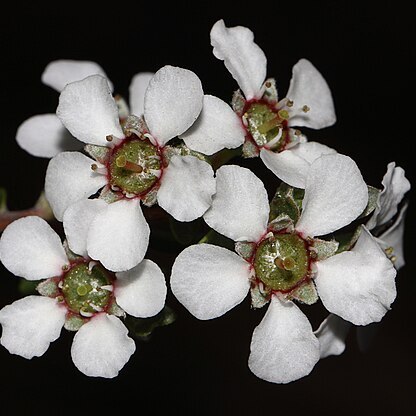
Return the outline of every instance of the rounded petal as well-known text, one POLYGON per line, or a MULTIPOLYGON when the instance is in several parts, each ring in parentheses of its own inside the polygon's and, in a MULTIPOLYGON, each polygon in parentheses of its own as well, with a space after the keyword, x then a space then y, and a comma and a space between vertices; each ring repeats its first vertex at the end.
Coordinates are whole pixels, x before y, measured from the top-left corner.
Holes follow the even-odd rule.
POLYGON ((82 80, 68 84, 61 93, 57 110, 57 115, 68 130, 79 140, 85 143, 94 144, 104 146, 108 144, 106 137, 112 135, 118 138, 124 138, 124 134, 120 126, 118 108, 112 96, 107 79, 99 75, 92 75, 82 80))
POLYGON ((135 351, 135 343, 128 335, 128 331, 120 319, 112 315, 103 314, 99 314, 81 327, 75 335, 71 349, 71 357, 77 369, 87 376, 96 377, 112 378, 117 376, 119 372, 128 361, 130 357, 135 351))
POLYGON ((390 307, 396 296, 395 280, 396 272, 391 262, 365 227, 362 227, 361 234, 354 248, 350 251, 340 253, 325 260, 316 263, 317 269, 317 276, 315 280, 319 295, 327 310, 357 325, 364 325, 380 321, 390 307))
POLYGON ((336 150, 333 149, 327 146, 317 142, 310 141, 308 142, 302 142, 295 146, 290 149, 295 155, 300 157, 306 160, 310 164, 314 162, 318 158, 323 155, 333 154, 337 154, 336 150))
POLYGON ((44 355, 51 342, 55 341, 59 336, 62 328, 64 324, 67 311, 65 307, 57 302, 56 299, 40 296, 27 296, 7 306, 0 310, 0 323, 3 328, 2 336, 0 342, 10 353, 19 355, 27 359, 44 355))
POLYGON ((68 207, 63 216, 63 224, 69 248, 75 253, 84 257, 88 257, 87 246, 87 239, 90 225, 98 214, 106 208, 108 204, 101 199, 86 199, 77 202, 68 207))
POLYGON ((211 208, 205 213, 204 218, 208 225, 218 232, 235 241, 258 241, 266 231, 267 227, 269 212, 268 196, 263 184, 259 178, 248 169, 239 166, 227 165, 220 168, 216 171, 217 191, 213 198, 213 202, 211 208))
POLYGON ((311 164, 306 181, 305 194, 302 205, 302 214, 296 226, 297 230, 309 236, 316 236, 328 234, 349 224, 362 213, 368 202, 368 192, 367 187, 355 162, 349 157, 338 154, 322 155, 311 164))
POLYGON ((56 218, 62 222, 64 211, 72 204, 80 200, 85 199, 97 192, 102 187, 107 183, 107 179, 105 175, 98 174, 90 168, 93 163, 100 165, 90 158, 78 152, 63 152, 54 157, 49 163, 46 174, 45 185, 45 194, 47 199, 50 204, 56 218))
POLYGON ((305 188, 306 184, 306 180, 310 165, 306 160, 298 155, 290 149, 279 153, 276 153, 264 148, 260 149, 260 157, 267 168, 271 170, 277 177, 289 185, 298 188, 305 188))
POLYGON ((216 97, 209 95, 205 95, 204 100, 203 109, 196 122, 184 133, 180 137, 190 149, 207 155, 211 155, 225 148, 234 149, 244 144, 245 132, 240 119, 227 103, 216 97))
POLYGON ((20 147, 25 150, 31 155, 39 157, 51 158, 63 151, 68 150, 76 150, 81 148, 80 143, 72 137, 55 114, 44 114, 31 117, 22 123, 17 130, 16 140, 20 147))
POLYGON ((321 324, 315 334, 319 340, 320 348, 320 359, 333 355, 339 355, 343 353, 345 349, 345 339, 352 325, 336 315, 330 314, 321 324))
POLYGON ((147 250, 149 241, 150 229, 143 215, 139 199, 130 200, 124 199, 110 204, 106 208, 96 215, 90 226, 87 243, 87 250, 91 258, 98 260, 109 270, 114 271, 124 271, 132 268, 142 261, 147 250))
POLYGON ((157 196, 158 204, 175 218, 179 221, 191 221, 202 216, 210 206, 212 202, 212 196, 215 192, 216 186, 213 169, 208 163, 193 156, 173 156, 170 161, 168 167, 164 170, 157 196))
POLYGON ((244 94, 247 100, 254 98, 261 98, 261 91, 262 85, 266 77, 266 70, 267 60, 265 55, 261 48, 254 42, 254 36, 252 31, 245 27, 240 26, 229 28, 226 27, 223 20, 219 20, 213 26, 210 33, 214 56, 219 59, 224 61, 226 67, 237 82, 244 94))
POLYGON ((307 318, 299 308, 292 302, 283 302, 273 295, 269 307, 260 324, 255 328, 250 347, 249 368, 256 376, 267 381, 277 383, 288 383, 308 375, 319 360, 319 342, 313 333, 312 328, 307 318))
POLYGON ((164 275, 159 266, 150 260, 144 259, 141 263, 129 271, 116 273, 117 279, 115 283, 115 295, 117 303, 123 310, 134 317, 145 318, 153 316, 160 312, 164 306, 167 292, 167 288, 164 275))
POLYGON ((378 202, 374 212, 367 224, 367 227, 371 230, 377 226, 385 224, 392 219, 398 210, 398 207, 404 196, 411 188, 410 182, 408 180, 405 176, 405 171, 400 167, 396 167, 394 161, 388 164, 387 171, 382 180, 383 189, 380 194, 378 202))
POLYGON ((150 81, 154 75, 154 73, 146 72, 142 72, 135 75, 132 80, 129 87, 130 107, 130 113, 139 116, 143 115, 144 111, 144 101, 145 93, 150 81))
POLYGON ((170 281, 172 292, 181 303, 197 318, 203 320, 213 319, 224 314, 243 301, 250 289, 250 265, 236 254, 222 247, 206 244, 199 244, 188 247, 179 254, 172 268, 172 273, 170 281))
POLYGON ((334 105, 331 92, 325 80, 318 70, 307 59, 301 59, 293 68, 293 73, 288 92, 287 97, 295 103, 291 109, 289 122, 290 126, 303 126, 315 129, 319 129, 333 125, 336 120, 334 105), (305 105, 310 109, 306 112, 302 111, 305 105))
POLYGON ((0 257, 1 261, 8 270, 17 276, 23 277, 28 280, 39 280, 61 275, 63 266, 67 264, 68 260, 59 237, 46 221, 38 217, 30 216, 16 220, 6 227, 0 239, 0 257))
POLYGON ((150 132, 161 146, 165 144, 171 139, 185 132, 195 121, 198 117, 202 109, 203 101, 203 91, 201 83, 196 74, 191 71, 182 68, 169 66, 164 66, 155 73, 154 77, 150 80, 149 85, 146 91, 144 103, 144 114, 146 122, 150 132))
MULTIPOLYGON (((46 67, 42 75, 42 82, 59 92, 63 90, 67 84, 81 80, 91 75, 97 74, 106 77, 106 75, 104 71, 97 63, 89 61, 65 60, 57 60, 49 63, 46 67)), ((112 90, 111 82, 108 81, 108 82, 112 90)))

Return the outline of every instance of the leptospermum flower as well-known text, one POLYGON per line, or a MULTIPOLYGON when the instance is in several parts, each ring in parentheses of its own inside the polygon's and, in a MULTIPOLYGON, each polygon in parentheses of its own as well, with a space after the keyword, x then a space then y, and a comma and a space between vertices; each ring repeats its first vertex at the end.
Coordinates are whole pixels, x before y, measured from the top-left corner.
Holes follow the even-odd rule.
MULTIPOLYGON (((214 24, 211 33, 211 41, 214 55, 223 62, 243 92, 237 91, 233 98, 233 108, 240 118, 246 132, 246 141, 242 152, 250 158, 259 155, 267 167, 283 181, 294 187, 304 188, 308 169, 313 160, 323 154, 336 153, 333 149, 315 142, 307 142, 305 137, 293 127, 308 127, 314 129, 319 129, 330 126, 335 123, 336 119, 331 92, 325 80, 315 67, 307 59, 301 59, 293 68, 293 74, 286 97, 279 101, 274 79, 266 79, 266 69, 267 59, 261 48, 255 43, 252 31, 242 26, 227 28, 222 19, 214 24)), ((189 147, 196 149, 194 142, 189 142, 184 139, 189 147)))
POLYGON ((338 246, 335 242, 315 238, 333 232, 350 223, 362 213, 368 202, 367 188, 356 165, 350 158, 340 155, 324 155, 314 161, 309 170, 300 217, 295 224, 286 216, 278 217, 269 224, 269 205, 266 191, 261 181, 249 170, 236 166, 224 166, 217 170, 217 189, 212 206, 203 217, 209 226, 236 242, 236 254, 227 249, 209 244, 201 244, 188 247, 178 256, 172 268, 171 287, 175 297, 196 317, 203 320, 219 317, 241 302, 251 289, 252 305, 257 308, 270 301, 266 314, 253 334, 249 364, 251 371, 260 378, 277 383, 287 383, 307 375, 320 358, 320 345, 307 318, 295 304, 294 299, 309 304, 316 302, 319 296, 326 309, 357 325, 364 325, 382 319, 396 295, 394 278, 396 271, 365 226, 357 243, 351 251, 335 254, 338 246))
MULTIPOLYGON (((366 226, 375 237, 378 243, 397 270, 401 269, 405 264, 403 249, 404 219, 408 204, 402 203, 404 196, 410 189, 410 183, 405 176, 405 171, 400 167, 396 167, 395 162, 390 162, 387 167, 387 171, 382 180, 383 189, 378 195, 375 209, 367 223, 366 226)), ((331 313, 322 323, 316 333, 320 343, 321 358, 333 355, 339 355, 343 353, 345 349, 345 339, 351 327, 350 323, 331 313)), ((372 336, 372 331, 360 326, 357 330, 357 336, 360 345, 368 345, 368 338, 372 336)))
MULTIPOLYGON (((163 273, 155 263, 146 259, 131 270, 114 274, 104 268, 101 264, 83 256, 76 256, 65 249, 58 236, 44 220, 38 217, 26 217, 13 222, 4 230, 0 242, 0 258, 5 267, 14 274, 29 280, 44 280, 38 284, 37 289, 41 296, 28 296, 16 301, 0 310, 0 320, 3 330, 0 342, 11 353, 30 359, 44 354, 51 343, 59 337, 62 327, 76 332, 71 349, 72 360, 77 368, 83 373, 89 376, 111 378, 117 376, 135 350, 135 343, 128 335, 128 331, 122 321, 126 314, 143 318, 155 315, 163 308, 167 290, 163 273)), ((85 254, 85 247, 78 241, 78 253, 85 254)), ((96 200, 97 204, 104 202, 96 200)))
MULTIPOLYGON (((177 67, 165 66, 158 71, 151 80, 145 94, 144 107, 144 119, 133 117, 120 126, 117 108, 105 78, 93 75, 81 81, 69 84, 61 94, 57 113, 62 122, 75 137, 88 144, 85 149, 96 159, 94 160, 80 153, 63 152, 50 161, 46 174, 45 193, 57 219, 62 220, 66 209, 74 203, 85 200, 103 187, 100 197, 110 203, 91 220, 87 243, 89 256, 100 261, 109 269, 114 271, 130 269, 142 260, 148 246, 149 228, 141 212, 140 201, 149 206, 156 202, 179 221, 190 221, 202 216, 211 204, 211 197, 215 191, 214 173, 210 165, 196 156, 175 154, 167 158, 168 142, 189 128, 197 118, 202 108, 203 92, 199 78, 191 71, 177 67)), ((84 213, 80 212, 74 219, 81 218, 84 213)))
MULTIPOLYGON (((18 128, 16 138, 18 145, 29 153, 34 156, 47 158, 51 158, 63 151, 77 150, 80 149, 80 144, 67 130, 62 124, 56 114, 43 114, 33 116, 23 122, 18 128)), ((57 60, 49 63, 45 69, 41 77, 42 82, 54 89, 59 93, 64 89, 67 84, 76 81, 81 80, 91 75, 97 74, 106 77, 104 70, 95 62, 87 61, 65 60, 57 60)), ((132 80, 129 90, 130 94, 130 110, 132 114, 143 115, 143 110, 144 92, 153 74, 148 72, 143 72, 135 75, 132 80)), ((126 117, 129 111, 124 102, 120 97, 117 101, 119 108, 120 118, 126 117)), ((110 88, 112 89, 112 83, 108 80, 110 88)))

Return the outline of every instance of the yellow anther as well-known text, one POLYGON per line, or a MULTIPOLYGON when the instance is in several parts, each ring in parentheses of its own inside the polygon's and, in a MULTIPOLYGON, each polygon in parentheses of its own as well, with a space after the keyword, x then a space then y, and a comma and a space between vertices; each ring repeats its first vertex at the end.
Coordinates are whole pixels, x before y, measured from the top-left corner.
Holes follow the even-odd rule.
POLYGON ((107 135, 106 138, 107 141, 109 142, 113 141, 113 136, 111 135, 107 135))
POLYGON ((269 81, 268 80, 265 84, 266 88, 270 88, 271 86, 271 82, 269 81))
POLYGON ((310 109, 307 105, 306 106, 305 104, 302 108, 302 111, 306 113, 311 110, 310 109))
POLYGON ((98 169, 98 165, 94 163, 92 165, 91 163, 91 168, 94 172, 95 171, 98 169))
POLYGON ((393 247, 389 247, 385 249, 385 253, 389 256, 390 256, 392 255, 394 250, 393 247))
POLYGON ((292 100, 288 100, 286 104, 286 106, 290 108, 291 107, 293 107, 294 103, 292 100))
POLYGON ((302 135, 301 134, 301 131, 297 129, 295 131, 295 135, 298 136, 302 135))

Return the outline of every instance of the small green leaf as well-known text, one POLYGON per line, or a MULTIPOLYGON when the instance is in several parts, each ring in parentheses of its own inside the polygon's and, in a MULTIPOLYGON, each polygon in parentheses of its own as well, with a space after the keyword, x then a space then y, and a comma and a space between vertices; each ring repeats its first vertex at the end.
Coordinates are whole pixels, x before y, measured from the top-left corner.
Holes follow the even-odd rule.
POLYGON ((74 331, 74 332, 79 330, 85 322, 85 320, 78 315, 70 314, 68 314, 65 319, 64 328, 69 331, 74 331))
POLYGON ((255 284, 255 285, 251 287, 250 291, 251 299, 251 307, 254 309, 259 309, 261 308, 269 302, 270 298, 270 290, 264 290, 264 288, 262 284, 263 290, 261 289, 260 284, 255 284))
POLYGON ((309 305, 316 303, 318 299, 318 294, 316 290, 315 286, 312 280, 308 280, 302 284, 291 292, 288 296, 288 299, 300 301, 302 303, 309 305))
POLYGON ((111 304, 107 312, 108 312, 108 314, 116 316, 125 318, 126 316, 126 312, 117 304, 115 300, 111 303, 111 304))
POLYGON ((291 218, 294 223, 296 223, 300 216, 300 209, 302 202, 304 191, 300 189, 294 188, 284 183, 282 183, 277 189, 275 195, 270 203, 270 207, 269 222, 270 222, 284 214, 291 218))
POLYGON ((235 250, 239 256, 246 260, 250 260, 253 255, 256 247, 256 243, 250 242, 236 242, 235 245, 235 250))
POLYGON ((232 100, 232 107, 234 111, 237 115, 242 116, 242 113, 244 109, 246 102, 245 98, 242 94, 241 90, 237 90, 233 93, 232 100))
POLYGON ((55 297, 59 295, 58 280, 57 278, 51 278, 42 281, 36 286, 36 290, 43 296, 50 297, 55 297))
POLYGON ((125 323, 129 330, 132 335, 137 338, 141 340, 145 341, 149 340, 154 330, 159 327, 166 326, 172 324, 176 320, 176 316, 172 308, 165 306, 161 312, 153 317, 147 318, 136 318, 129 316, 126 318, 125 323))
POLYGON ((64 240, 63 245, 65 252, 68 258, 68 260, 73 261, 74 261, 79 259, 83 257, 75 253, 69 248, 68 241, 66 240, 64 240))
POLYGON ((354 245, 358 239, 360 235, 361 231, 361 226, 357 227, 351 231, 345 232, 339 234, 335 234, 334 238, 338 241, 339 245, 338 249, 336 253, 337 254, 346 251, 350 250, 354 245))
POLYGON ((159 182, 153 186, 145 195, 142 199, 142 202, 145 206, 150 207, 156 204, 157 202, 157 194, 160 187, 160 182, 159 182))
POLYGON ((108 158, 110 153, 110 149, 108 147, 89 144, 87 144, 84 148, 85 152, 86 152, 93 158, 100 163, 104 164, 108 158))
POLYGON ((121 199, 122 199, 123 196, 119 193, 112 191, 110 187, 108 186, 107 186, 103 188, 100 194, 99 198, 110 204, 111 203, 116 202, 121 199))
POLYGON ((278 232, 285 229, 291 228, 295 227, 294 226, 293 220, 287 215, 288 214, 282 213, 268 224, 268 229, 275 232, 278 232))
POLYGON ((250 140, 245 140, 245 141, 242 148, 242 154, 243 158, 251 158, 258 157, 260 153, 258 148, 254 142, 250 140))
POLYGON ((319 261, 324 260, 336 254, 339 246, 339 242, 334 239, 330 241, 322 240, 314 237, 313 242, 311 248, 314 254, 315 252, 316 256, 316 260, 319 261))
POLYGON ((366 207, 363 212, 358 218, 362 218, 367 216, 372 213, 375 209, 379 200, 380 190, 374 187, 367 185, 368 189, 368 202, 366 207))
POLYGON ((139 137, 149 132, 149 130, 147 126, 143 116, 139 117, 134 115, 129 115, 126 119, 123 124, 123 130, 127 137, 133 134, 134 134, 139 137))

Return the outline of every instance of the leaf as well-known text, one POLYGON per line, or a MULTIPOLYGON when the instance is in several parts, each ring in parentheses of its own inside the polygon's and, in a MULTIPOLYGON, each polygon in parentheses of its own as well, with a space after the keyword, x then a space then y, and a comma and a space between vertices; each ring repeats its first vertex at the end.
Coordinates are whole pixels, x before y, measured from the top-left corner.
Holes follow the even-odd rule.
POLYGON ((335 240, 339 243, 338 249, 336 253, 337 254, 341 253, 341 252, 350 250, 354 245, 358 239, 359 236, 361 232, 361 227, 359 226, 353 229, 353 230, 334 235, 335 240))
POLYGON ((97 161, 102 164, 105 164, 110 154, 110 150, 108 147, 104 146, 95 145, 87 144, 84 148, 85 152, 87 153, 93 158, 97 161))
POLYGON ((316 255, 316 260, 319 261, 324 260, 336 254, 339 246, 339 242, 335 240, 328 241, 316 238, 314 238, 312 244, 311 248, 312 250, 316 255))
POLYGON ((250 260, 254 253, 256 247, 256 243, 250 242, 236 242, 235 245, 235 250, 238 255, 244 259, 246 260, 250 260))

